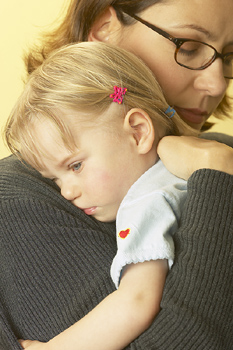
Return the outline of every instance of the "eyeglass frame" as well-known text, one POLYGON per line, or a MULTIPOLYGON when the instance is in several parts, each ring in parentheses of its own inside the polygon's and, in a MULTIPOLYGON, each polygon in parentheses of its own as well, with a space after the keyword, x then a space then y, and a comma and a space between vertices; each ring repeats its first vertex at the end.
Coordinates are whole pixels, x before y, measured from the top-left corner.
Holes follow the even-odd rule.
MULTIPOLYGON (((178 38, 173 36, 167 32, 152 24, 143 19, 136 15, 125 12, 123 12, 132 18, 145 25, 149 28, 156 32, 176 45, 176 48, 174 56, 176 63, 185 68, 192 70, 203 70, 210 66, 217 58, 220 58, 223 62, 224 64, 225 58, 229 55, 233 55, 233 52, 229 52, 224 54, 220 53, 211 45, 201 41, 192 39, 182 38, 178 38), (186 42, 191 42, 189 41, 193 42, 200 43, 209 47, 214 50, 214 54, 215 53, 209 62, 199 68, 195 68, 189 67, 177 61, 177 54, 181 46, 186 42)), ((223 77, 227 79, 233 79, 233 75, 231 78, 227 77, 223 77)))

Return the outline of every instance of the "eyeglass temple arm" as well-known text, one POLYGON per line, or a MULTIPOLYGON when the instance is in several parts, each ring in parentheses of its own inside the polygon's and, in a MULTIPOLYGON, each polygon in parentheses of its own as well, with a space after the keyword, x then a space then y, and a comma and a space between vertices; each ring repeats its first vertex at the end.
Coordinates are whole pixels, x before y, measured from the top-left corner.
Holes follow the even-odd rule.
POLYGON ((157 27, 152 24, 149 23, 136 15, 125 12, 128 15, 138 21, 145 25, 154 31, 171 41, 175 43, 176 43, 176 38, 172 36, 166 32, 161 29, 157 27))

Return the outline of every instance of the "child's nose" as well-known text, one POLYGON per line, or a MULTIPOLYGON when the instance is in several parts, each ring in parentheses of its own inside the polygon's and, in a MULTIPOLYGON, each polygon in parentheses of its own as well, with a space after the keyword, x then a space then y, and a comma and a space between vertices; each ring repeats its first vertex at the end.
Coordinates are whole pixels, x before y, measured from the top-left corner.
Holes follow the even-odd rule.
POLYGON ((72 201, 81 195, 80 189, 78 188, 77 184, 67 183, 69 182, 62 184, 61 189, 61 195, 69 201, 72 201))

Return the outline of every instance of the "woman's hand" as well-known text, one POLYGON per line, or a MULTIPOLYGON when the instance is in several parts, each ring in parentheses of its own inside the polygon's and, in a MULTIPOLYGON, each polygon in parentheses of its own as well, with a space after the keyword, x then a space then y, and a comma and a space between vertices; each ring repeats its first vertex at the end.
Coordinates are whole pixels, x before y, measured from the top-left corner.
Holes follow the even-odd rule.
POLYGON ((25 340, 19 340, 19 342, 23 349, 30 350, 46 350, 48 349, 47 345, 48 343, 41 342, 37 341, 25 340))
POLYGON ((159 143, 157 151, 163 163, 169 171, 179 177, 187 180, 196 170, 207 168, 222 171, 233 175, 233 149, 226 145, 216 141, 201 139, 196 137, 182 136, 165 136, 159 143))

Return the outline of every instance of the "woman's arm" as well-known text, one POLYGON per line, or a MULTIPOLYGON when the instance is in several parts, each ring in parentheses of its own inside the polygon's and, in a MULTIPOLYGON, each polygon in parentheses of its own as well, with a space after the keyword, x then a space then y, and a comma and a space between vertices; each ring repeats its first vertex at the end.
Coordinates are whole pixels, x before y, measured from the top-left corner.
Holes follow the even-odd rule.
MULTIPOLYGON (((161 306, 161 310, 150 328, 128 347, 132 350, 141 350, 145 349, 156 350, 192 349, 219 350, 231 349, 233 342, 233 298, 233 275, 232 271, 233 257, 233 176, 223 172, 207 169, 196 170, 200 159, 190 157, 190 148, 193 156, 192 145, 197 146, 196 150, 201 158, 202 150, 198 145, 208 144, 195 139, 167 137, 159 153, 164 155, 163 161, 168 164, 169 159, 176 174, 186 178, 189 174, 184 174, 186 164, 192 165, 189 172, 195 171, 188 181, 188 195, 184 212, 182 214, 180 226, 174 237, 175 249, 175 259, 174 264, 166 280, 161 306), (185 161, 179 161, 185 154, 185 161), (178 146, 180 154, 178 158, 178 146)), ((210 154, 213 150, 213 160, 223 166, 223 171, 231 171, 233 160, 233 150, 224 147, 214 142, 214 147, 209 149, 210 154), (228 158, 227 162, 222 160, 225 150, 228 158), (220 154, 214 151, 215 147, 221 147, 220 154), (216 153, 220 158, 216 157, 216 153)), ((206 164, 201 165, 205 168, 206 164)))
POLYGON ((180 227, 174 236, 175 250, 175 259, 174 264, 167 277, 161 304, 161 310, 150 328, 131 344, 130 350, 170 350, 179 349, 191 350, 195 349, 216 350, 232 349, 233 339, 233 298, 233 275, 232 271, 233 257, 233 176, 222 172, 206 169, 202 169, 195 172, 188 181, 188 191, 187 204, 181 218, 180 227))
POLYGON ((147 262, 129 265, 125 270, 118 290, 108 296, 95 308, 91 312, 78 322, 51 340, 47 343, 43 343, 26 341, 20 343, 24 348, 30 350, 44 349, 45 350, 79 350, 83 349, 88 350, 118 350, 122 349, 130 343, 149 327, 160 309, 160 303, 162 296, 163 288, 168 268, 166 259, 147 262))
POLYGON ((54 183, 41 177, 41 175, 12 156, 5 159, 0 160, 0 301, 0 350, 12 350, 21 349, 17 339, 36 339, 45 342, 69 327, 88 313, 115 289, 109 273, 111 264, 116 252, 115 223, 110 224, 100 223, 87 216, 62 197, 54 183))

